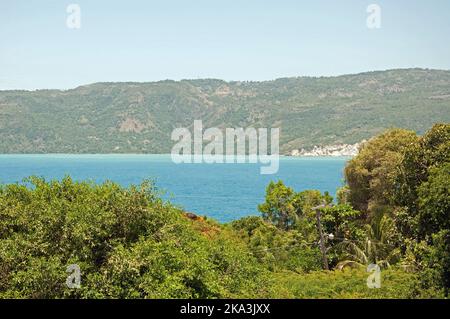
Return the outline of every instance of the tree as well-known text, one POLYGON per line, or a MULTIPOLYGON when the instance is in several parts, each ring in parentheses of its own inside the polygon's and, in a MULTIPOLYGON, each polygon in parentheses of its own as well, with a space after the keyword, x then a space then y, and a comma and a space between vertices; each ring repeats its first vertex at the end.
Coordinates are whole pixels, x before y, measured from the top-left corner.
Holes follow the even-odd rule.
MULTIPOLYGON (((397 207, 395 217, 397 227, 405 238, 417 239, 419 241, 428 237, 429 241, 434 230, 427 226, 424 220, 421 223, 421 211, 427 211, 427 205, 423 203, 426 199, 419 200, 421 189, 422 197, 430 197, 439 187, 434 188, 432 193, 425 191, 430 186, 435 185, 438 181, 433 182, 432 185, 426 183, 431 172, 438 174, 436 169, 450 162, 450 124, 436 124, 422 137, 415 143, 411 144, 405 151, 404 157, 397 170, 394 178, 395 184, 391 197, 394 203, 397 207)), ((446 177, 432 177, 436 179, 440 180, 446 177)))
POLYGON ((340 204, 329 207, 322 208, 322 222, 324 230, 327 234, 332 233, 336 238, 341 240, 345 238, 348 239, 357 239, 362 238, 362 224, 361 217, 362 213, 354 209, 348 204, 340 204))
POLYGON ((288 270, 300 273, 321 269, 320 253, 318 247, 310 245, 307 239, 298 231, 297 227, 288 231, 282 230, 271 223, 264 221, 261 217, 253 216, 249 216, 231 223, 232 227, 247 244, 258 261, 266 265, 271 271, 282 270, 288 270))
POLYGON ((436 167, 432 167, 429 171, 428 180, 420 185, 418 188, 418 206, 419 212, 417 218, 418 219, 419 233, 424 234, 433 234, 446 229, 450 229, 450 162, 436 167))
POLYGON ((382 211, 386 206, 391 204, 391 195, 395 186, 394 179, 396 171, 403 159, 404 152, 411 144, 415 144, 418 138, 414 132, 401 129, 391 129, 372 139, 365 143, 357 156, 350 160, 345 169, 345 178, 349 186, 348 199, 353 207, 359 210, 370 214, 370 218, 378 211, 382 211))
POLYGON ((450 288, 450 283, 448 279, 450 271, 450 178, 450 124, 435 124, 425 135, 406 149, 405 154, 395 177, 395 188, 392 196, 394 204, 398 206, 394 215, 397 228, 404 239, 404 249, 410 252, 418 268, 422 273, 422 286, 428 287, 430 282, 445 290, 447 294, 450 288))
POLYGON ((331 204, 333 200, 332 195, 331 197, 327 191, 325 191, 323 195, 319 190, 305 190, 298 193, 298 200, 303 211, 304 212, 310 212, 313 207, 324 204, 326 205, 331 204))
POLYGON ((341 269, 347 266, 358 265, 367 265, 371 263, 377 264, 381 266, 388 267, 393 263, 399 261, 400 257, 400 250, 396 248, 395 231, 394 221, 389 217, 385 215, 379 215, 370 224, 365 224, 366 236, 365 240, 345 240, 337 245, 335 246, 344 253, 345 260, 339 262, 336 268, 341 269))
POLYGON ((266 276, 268 272, 251 253, 244 242, 228 234, 216 225, 201 221, 193 221, 185 217, 182 211, 161 199, 151 183, 144 182, 141 186, 132 186, 125 188, 110 182, 99 184, 84 182, 75 182, 67 176, 64 180, 47 182, 39 178, 30 178, 27 184, 13 184, 0 186, 0 298, 211 298, 254 297, 266 294, 271 287, 266 276), (77 264, 81 270, 81 288, 72 290, 66 284, 67 266, 77 264), (206 235, 208 228, 216 229, 213 235, 206 235))
POLYGON ((274 224, 281 229, 286 230, 292 228, 298 217, 302 212, 302 209, 300 205, 299 197, 292 188, 285 186, 281 180, 276 183, 270 182, 266 189, 266 193, 265 202, 257 207, 262 214, 263 219, 274 224))
POLYGON ((401 206, 408 207, 413 214, 417 213, 417 209, 418 189, 420 185, 428 179, 429 171, 430 168, 450 162, 450 124, 436 124, 422 137, 415 142, 411 144, 405 149, 405 153, 394 178, 396 187, 394 189, 392 196, 396 205, 401 206))

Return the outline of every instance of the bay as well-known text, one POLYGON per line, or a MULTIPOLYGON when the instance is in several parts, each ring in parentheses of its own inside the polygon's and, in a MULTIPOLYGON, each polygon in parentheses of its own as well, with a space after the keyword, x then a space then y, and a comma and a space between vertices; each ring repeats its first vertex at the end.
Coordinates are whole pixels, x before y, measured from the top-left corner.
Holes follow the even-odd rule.
POLYGON ((47 179, 60 179, 69 174, 74 180, 90 180, 98 184, 109 179, 126 187, 132 184, 138 184, 145 179, 153 179, 158 188, 165 191, 164 197, 187 211, 211 217, 221 222, 227 222, 250 215, 259 215, 257 205, 264 201, 265 188, 270 181, 282 180, 297 191, 308 189, 317 189, 321 191, 328 191, 334 196, 336 189, 343 185, 343 169, 349 157, 280 157, 279 171, 275 175, 260 175, 260 164, 176 164, 172 162, 170 155, 136 155, 132 154, 96 155, 52 154, 0 155, 0 183, 16 183, 31 175, 41 176, 47 179))

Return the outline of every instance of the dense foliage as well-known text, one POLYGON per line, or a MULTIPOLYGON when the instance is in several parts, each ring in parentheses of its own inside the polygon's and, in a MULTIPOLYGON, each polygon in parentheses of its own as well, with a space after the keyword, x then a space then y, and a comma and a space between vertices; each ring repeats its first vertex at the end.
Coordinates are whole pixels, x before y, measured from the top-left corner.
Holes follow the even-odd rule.
POLYGON ((360 154, 349 162, 345 171, 348 186, 346 199, 365 213, 367 223, 385 218, 389 223, 390 244, 402 253, 404 265, 421 273, 423 289, 441 289, 447 296, 450 288, 450 143, 450 124, 435 124, 425 135, 418 137, 411 132, 400 130, 391 130, 369 141, 363 148, 360 154))
POLYGON ((151 182, 125 189, 112 182, 101 184, 72 181, 69 176, 60 181, 46 181, 40 178, 32 177, 20 183, 0 186, 0 298, 313 298, 439 298, 448 296, 450 284, 450 124, 437 124, 423 136, 401 130, 390 130, 368 141, 358 155, 348 163, 345 173, 348 184, 339 190, 336 202, 329 194, 314 190, 296 191, 280 181, 270 183, 267 187, 265 201, 259 206, 262 216, 251 216, 222 225, 210 219, 185 212, 163 200, 151 182), (366 286, 368 264, 377 264, 382 270, 380 289, 366 286), (79 265, 81 272, 81 287, 69 288, 66 284, 68 265, 79 265), (323 271, 323 252, 330 270, 323 271), (324 249, 320 249, 321 230, 324 249))
POLYGON ((122 298, 169 298, 182 297, 191 298, 214 297, 247 297, 268 296, 265 272, 244 244, 234 241, 226 232, 214 234, 214 227, 208 226, 210 233, 197 231, 178 209, 161 201, 150 184, 145 183, 138 187, 124 189, 113 183, 98 185, 74 182, 69 178, 48 183, 40 179, 32 178, 29 185, 6 185, 0 191, 0 297, 47 298, 59 297, 122 298), (70 289, 65 285, 67 274, 66 269, 69 264, 78 264, 82 271, 81 289, 70 289))
POLYGON ((362 211, 374 214, 385 206, 389 204, 390 195, 393 193, 396 186, 394 180, 396 171, 403 159, 403 154, 406 148, 415 143, 418 138, 414 132, 400 129, 391 129, 376 137, 370 140, 370 142, 363 145, 357 157, 353 158, 348 164, 345 169, 346 180, 351 190, 348 199, 354 207, 362 211))
POLYGON ((191 127, 194 120, 203 119, 204 127, 281 127, 280 149, 284 154, 299 148, 310 148, 315 145, 326 145, 342 143, 355 143, 373 136, 390 127, 401 127, 423 133, 438 121, 450 122, 449 101, 450 71, 415 69, 405 69, 332 77, 311 78, 307 77, 287 78, 262 82, 228 82, 210 79, 203 80, 163 81, 151 83, 97 83, 70 90, 0 91, 0 153, 169 153, 172 147, 171 132, 176 127, 191 127))

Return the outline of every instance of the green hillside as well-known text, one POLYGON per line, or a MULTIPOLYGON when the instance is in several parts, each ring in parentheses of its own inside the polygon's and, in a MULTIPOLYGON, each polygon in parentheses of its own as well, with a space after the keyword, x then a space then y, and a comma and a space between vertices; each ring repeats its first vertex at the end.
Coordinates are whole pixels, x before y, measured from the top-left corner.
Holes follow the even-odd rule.
POLYGON ((355 143, 372 136, 389 127, 402 127, 422 133, 428 129, 436 122, 450 122, 450 71, 415 69, 406 69, 364 73, 355 75, 315 78, 309 77, 287 78, 261 82, 227 82, 213 79, 151 82, 147 83, 97 83, 68 90, 0 91, 0 153, 169 153, 173 144, 169 136, 175 127, 191 127, 195 119, 203 120, 204 127, 281 127, 280 152, 287 153, 293 149, 341 143, 355 143))

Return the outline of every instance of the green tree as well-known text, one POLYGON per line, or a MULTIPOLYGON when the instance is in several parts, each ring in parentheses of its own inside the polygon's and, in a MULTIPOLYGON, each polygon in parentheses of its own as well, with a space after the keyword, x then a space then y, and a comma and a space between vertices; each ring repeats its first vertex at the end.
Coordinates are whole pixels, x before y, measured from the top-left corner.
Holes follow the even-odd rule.
POLYGON ((272 224, 265 221, 260 217, 250 216, 231 223, 232 228, 246 241, 253 255, 262 263, 266 265, 270 270, 275 271, 288 270, 300 273, 321 269, 321 261, 318 247, 311 246, 307 239, 296 228, 286 231, 280 229, 272 224))
POLYGON ((387 206, 391 205, 391 196, 395 186, 394 179, 396 175, 396 171, 403 159, 406 148, 412 144, 416 143, 418 138, 414 132, 401 129, 391 129, 365 143, 357 156, 350 160, 345 169, 345 177, 349 188, 348 199, 353 206, 357 209, 364 212, 369 212, 372 216, 378 211, 383 211, 387 206))
POLYGON ((266 193, 265 202, 257 207, 265 220, 272 223, 281 229, 286 230, 292 228, 302 211, 298 195, 296 194, 292 188, 285 186, 281 180, 275 183, 271 181, 266 189, 266 193))
POLYGON ((337 268, 341 269, 347 266, 358 265, 367 265, 371 263, 377 264, 383 267, 389 267, 400 260, 400 251, 397 247, 394 221, 389 217, 385 215, 379 215, 369 224, 365 224, 366 236, 363 240, 345 240, 335 246, 344 253, 343 254, 344 259, 338 263, 337 268))
POLYGON ((340 204, 329 207, 322 208, 322 222, 324 231, 328 234, 332 233, 336 238, 340 240, 345 239, 357 239, 362 238, 362 234, 363 222, 361 218, 362 213, 354 209, 348 204, 340 204))
POLYGON ((450 229, 450 162, 449 162, 442 165, 430 168, 429 173, 428 180, 420 185, 418 188, 418 207, 419 213, 417 217, 418 218, 419 232, 423 234, 431 234, 436 233, 442 230, 450 229))
POLYGON ((396 227, 400 232, 404 240, 403 248, 413 256, 413 263, 422 274, 422 286, 428 290, 432 282, 438 289, 443 288, 448 295, 450 287, 448 276, 450 272, 450 241, 449 237, 450 227, 449 223, 450 209, 449 176, 450 168, 450 124, 436 124, 422 137, 415 143, 411 144, 405 151, 405 155, 400 165, 395 178, 395 186, 392 198, 397 207, 395 214, 396 227))
POLYGON ((148 182, 126 188, 110 182, 99 184, 84 182, 75 182, 67 176, 64 180, 47 182, 39 178, 31 178, 24 183, 0 186, 0 298, 200 298, 268 296, 271 288, 267 271, 248 250, 246 243, 214 224, 203 220, 192 221, 185 217, 181 210, 162 200, 153 185, 148 182), (65 285, 67 265, 76 264, 81 268, 81 289, 71 289, 65 285))
MULTIPOLYGON (((436 124, 422 137, 415 143, 411 144, 405 151, 405 155, 397 171, 395 178, 395 188, 392 196, 396 205, 406 208, 408 216, 415 218, 419 211, 418 191, 421 184, 427 181, 431 169, 450 162, 450 124, 436 124)), ((403 225, 404 233, 409 237, 414 236, 413 229, 407 229, 409 225, 403 225)))

